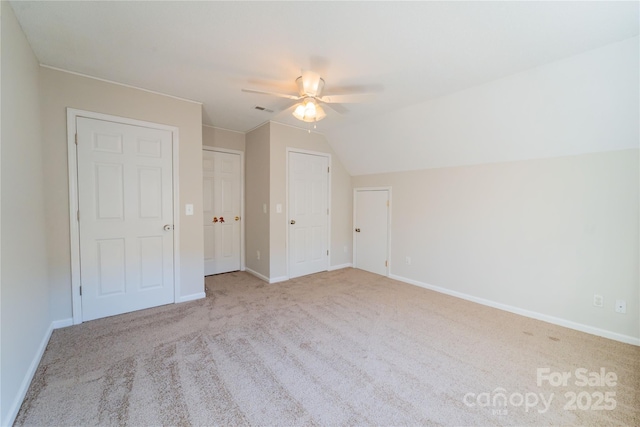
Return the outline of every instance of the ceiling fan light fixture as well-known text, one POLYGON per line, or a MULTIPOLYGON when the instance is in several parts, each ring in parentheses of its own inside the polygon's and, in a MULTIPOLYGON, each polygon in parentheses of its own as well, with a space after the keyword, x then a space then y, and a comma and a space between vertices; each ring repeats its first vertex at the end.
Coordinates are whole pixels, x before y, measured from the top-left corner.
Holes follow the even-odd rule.
POLYGON ((319 105, 317 105, 316 108, 315 122, 321 120, 326 117, 326 114, 323 108, 319 105))
POLYGON ((301 102, 300 104, 298 104, 293 113, 293 114, 296 118, 300 120, 304 120, 305 110, 304 106, 301 102))
POLYGON ((326 115, 322 107, 316 103, 315 99, 311 98, 307 98, 301 103, 297 105, 293 112, 294 117, 295 117, 299 120, 307 122, 315 122, 323 119, 326 115))

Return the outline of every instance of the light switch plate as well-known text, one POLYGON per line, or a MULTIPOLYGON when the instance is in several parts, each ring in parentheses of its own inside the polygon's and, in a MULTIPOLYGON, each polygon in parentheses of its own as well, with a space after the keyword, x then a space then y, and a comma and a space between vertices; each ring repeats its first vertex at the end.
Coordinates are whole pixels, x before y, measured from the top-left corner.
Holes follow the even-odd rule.
POLYGON ((276 212, 278 213, 282 213, 282 204, 276 204, 276 212))
POLYGON ((194 209, 193 204, 186 204, 185 207, 185 215, 189 216, 194 215, 194 209))

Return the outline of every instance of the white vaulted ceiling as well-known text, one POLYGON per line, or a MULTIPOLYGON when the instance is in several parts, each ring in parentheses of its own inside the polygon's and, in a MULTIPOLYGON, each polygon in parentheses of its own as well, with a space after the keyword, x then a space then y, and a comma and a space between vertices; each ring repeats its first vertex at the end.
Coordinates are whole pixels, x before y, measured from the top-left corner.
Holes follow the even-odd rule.
MULTIPOLYGON (((15 1, 11 4, 40 63, 45 65, 202 102, 204 124, 245 132, 268 120, 306 127, 284 110, 287 100, 241 92, 241 88, 296 93, 295 79, 302 69, 312 68, 326 78, 325 94, 355 89, 377 91, 374 103, 346 106, 350 113, 340 116, 331 112, 318 126, 341 156, 353 174, 402 169, 402 165, 384 168, 365 165, 357 153, 387 146, 394 129, 372 132, 372 122, 384 127, 384 120, 400 115, 408 106, 427 103, 432 100, 638 35, 638 2, 154 2, 37 2, 15 1), (273 114, 254 110, 256 104, 272 110, 273 114), (339 144, 352 143, 348 149, 339 144)), ((421 122, 397 122, 396 126, 415 126, 416 130, 397 129, 403 137, 392 142, 399 151, 420 133, 421 122)), ((469 162, 462 152, 460 159, 450 158, 424 166, 438 166, 469 162)))

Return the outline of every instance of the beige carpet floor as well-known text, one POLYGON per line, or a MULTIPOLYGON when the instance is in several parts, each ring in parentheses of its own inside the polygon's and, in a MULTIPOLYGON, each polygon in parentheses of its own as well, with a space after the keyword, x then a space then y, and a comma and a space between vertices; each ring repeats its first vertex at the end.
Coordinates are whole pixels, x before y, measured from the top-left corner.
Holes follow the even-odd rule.
POLYGON ((589 335, 493 309, 353 269, 344 269, 269 285, 243 272, 207 277, 207 299, 166 306, 84 323, 54 332, 16 420, 16 425, 222 425, 295 426, 299 425, 410 426, 613 425, 640 426, 640 348, 589 335), (537 381, 538 368, 547 369, 552 381, 565 372, 571 373, 566 386, 537 381), (595 385, 576 385, 583 367, 591 375, 595 385), (609 373, 609 384, 599 385, 601 368, 617 376, 614 386, 609 373))

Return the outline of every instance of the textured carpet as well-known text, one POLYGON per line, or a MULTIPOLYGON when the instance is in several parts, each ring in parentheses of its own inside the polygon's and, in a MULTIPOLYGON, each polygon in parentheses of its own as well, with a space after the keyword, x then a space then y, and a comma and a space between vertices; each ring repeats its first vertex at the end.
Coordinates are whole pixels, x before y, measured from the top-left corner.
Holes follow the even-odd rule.
POLYGON ((533 320, 415 287, 355 269, 343 269, 269 285, 243 272, 207 277, 207 299, 166 306, 84 323, 54 332, 16 420, 16 425, 330 425, 470 425, 474 426, 509 425, 640 425, 640 348, 533 320), (566 384, 552 385, 545 379, 538 385, 538 368, 544 368, 553 382, 564 372, 571 373, 566 384), (591 373, 592 385, 580 385, 581 372, 591 373), (603 367, 609 384, 597 385, 603 367), (569 407, 575 392, 575 410, 569 407))

